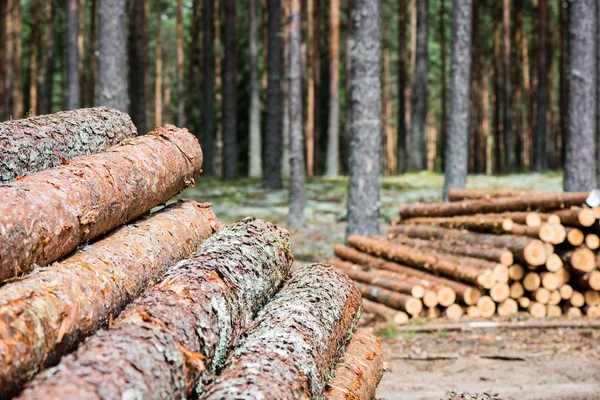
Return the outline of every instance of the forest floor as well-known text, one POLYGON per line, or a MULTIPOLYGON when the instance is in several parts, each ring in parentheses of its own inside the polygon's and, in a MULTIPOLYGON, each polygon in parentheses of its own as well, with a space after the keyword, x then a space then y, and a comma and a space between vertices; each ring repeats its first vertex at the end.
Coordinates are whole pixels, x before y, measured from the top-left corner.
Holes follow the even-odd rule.
MULTIPOLYGON (((378 397, 390 399, 440 399, 448 389, 473 392, 491 390, 516 400, 569 399, 600 399, 600 329, 564 329, 485 330, 469 332, 448 332, 420 333, 413 331, 400 332, 367 314, 360 323, 363 327, 373 330, 381 338, 389 367, 377 390, 378 397)), ((347 179, 308 179, 306 186, 306 227, 290 230, 294 245, 297 266, 310 262, 325 261, 333 255, 333 245, 343 242, 345 234, 346 193, 347 179)), ((259 181, 246 179, 226 184, 216 179, 200 178, 194 187, 183 192, 180 198, 211 202, 215 213, 223 223, 229 223, 248 216, 263 218, 283 226, 287 225, 288 201, 287 185, 282 190, 270 191, 262 189, 259 181)), ((396 207, 402 203, 418 201, 435 201, 440 199, 443 177, 437 174, 424 172, 383 178, 381 201, 381 232, 385 232, 396 215, 396 207)), ((515 188, 560 191, 562 187, 562 176, 558 174, 518 174, 503 177, 469 176, 468 187, 484 189, 515 188)), ((444 322, 419 319, 410 323, 417 325, 444 322)))

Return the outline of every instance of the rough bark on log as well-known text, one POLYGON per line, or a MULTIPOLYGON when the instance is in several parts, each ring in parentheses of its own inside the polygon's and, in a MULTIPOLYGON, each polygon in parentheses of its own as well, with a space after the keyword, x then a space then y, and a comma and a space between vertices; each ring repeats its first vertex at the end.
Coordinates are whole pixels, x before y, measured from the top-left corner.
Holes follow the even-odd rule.
POLYGON ((359 282, 355 282, 355 284, 362 296, 370 300, 407 313, 414 316, 418 315, 422 311, 423 305, 422 301, 413 297, 376 286, 359 282))
POLYGON ((486 213, 497 213, 507 211, 548 211, 584 205, 590 192, 579 192, 577 193, 548 193, 543 196, 535 195, 516 197, 507 197, 478 200, 466 200, 458 202, 425 204, 417 203, 405 204, 399 208, 399 215, 401 219, 405 219, 419 217, 449 217, 461 215, 468 215, 486 213))
POLYGON ((46 265, 70 253, 81 243, 87 242, 139 216, 153 207, 165 202, 194 182, 194 178, 201 173, 202 153, 198 140, 185 129, 169 126, 158 128, 148 135, 131 139, 102 153, 77 158, 67 165, 39 172, 4 186, 0 186, 0 229, 3 233, 0 237, 0 281, 29 270, 33 264, 46 265))
POLYGON ((390 234, 393 235, 401 234, 406 236, 424 239, 434 239, 443 240, 453 243, 466 243, 472 245, 488 246, 498 248, 506 248, 510 250, 518 261, 529 263, 531 265, 538 266, 544 264, 547 258, 547 253, 544 244, 539 240, 527 237, 512 235, 497 235, 467 232, 434 227, 401 225, 390 227, 390 234))
POLYGON ((146 295, 134 301, 109 328, 89 338, 75 353, 63 358, 59 364, 37 376, 21 395, 21 399, 61 399, 68 398, 105 399, 140 398, 148 399, 188 397, 194 388, 201 390, 205 381, 222 368, 228 353, 243 332, 251 326, 253 317, 275 294, 289 274, 293 256, 288 232, 266 222, 249 218, 221 230, 208 239, 193 256, 181 262, 167 273, 164 280, 149 290, 146 295))
POLYGON ((513 264, 514 260, 513 254, 507 249, 487 247, 487 248, 464 244, 460 246, 452 243, 439 240, 430 240, 407 237, 409 236, 397 235, 390 241, 403 244, 413 247, 417 249, 424 248, 439 250, 443 252, 470 257, 483 259, 500 263, 509 266, 513 264))
POLYGON ((280 292, 261 311, 255 319, 251 329, 246 332, 228 359, 223 371, 212 384, 207 387, 204 399, 267 399, 317 399, 322 395, 328 377, 344 350, 345 344, 361 315, 361 298, 356 288, 348 278, 331 267, 323 264, 313 264, 296 271, 280 292))
POLYGON ((518 197, 530 195, 533 193, 529 190, 521 190, 517 189, 511 190, 489 190, 467 189, 451 189, 448 194, 449 201, 455 202, 456 201, 468 200, 477 199, 490 199, 502 197, 518 197))
POLYGON ((40 369, 54 365, 62 355, 72 350, 82 339, 91 334, 119 314, 128 303, 140 294, 153 282, 159 281, 168 268, 198 249, 201 243, 221 226, 207 204, 190 201, 174 204, 154 214, 145 217, 119 229, 107 237, 80 250, 61 262, 34 271, 31 275, 0 288, 0 352, 4 361, 0 363, 0 397, 8 396, 18 390, 25 381, 40 369))
POLYGON ((414 225, 414 224, 430 226, 435 226, 453 229, 466 229, 480 232, 491 233, 504 233, 511 230, 513 223, 512 219, 501 217, 491 217, 485 214, 472 215, 474 216, 442 217, 417 217, 399 221, 400 224, 414 225))
POLYGON ((7 121, 0 124, 0 184, 10 182, 19 177, 60 165, 66 160, 70 161, 73 157, 88 155, 102 151, 127 139, 137 135, 137 131, 128 115, 113 109, 102 108, 81 109, 23 119, 7 121))
POLYGON ((362 300, 363 310, 366 312, 372 313, 377 315, 396 324, 405 324, 409 319, 408 314, 402 311, 397 310, 381 304, 363 298, 362 300))
POLYGON ((333 380, 327 384, 326 390, 324 396, 328 400, 370 400, 375 398, 376 388, 382 377, 384 372, 384 359, 383 350, 380 341, 372 334, 368 332, 359 330, 353 336, 342 358, 335 369, 333 380))

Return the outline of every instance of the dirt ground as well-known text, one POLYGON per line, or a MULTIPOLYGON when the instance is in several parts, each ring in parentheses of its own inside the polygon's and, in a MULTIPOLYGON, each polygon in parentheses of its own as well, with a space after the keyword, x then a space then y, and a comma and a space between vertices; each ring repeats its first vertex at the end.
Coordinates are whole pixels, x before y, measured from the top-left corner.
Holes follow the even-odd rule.
MULTIPOLYGON (((449 389, 472 392, 491 390, 516 400, 569 399, 600 399, 600 329, 574 329, 482 330, 470 332, 441 331, 432 333, 400 332, 367 314, 361 322, 363 328, 372 330, 381 338, 388 367, 377 392, 378 397, 388 399, 439 399, 449 389)), ((346 179, 331 180, 310 180, 306 188, 306 227, 296 230, 290 230, 295 247, 296 265, 325 260, 332 256, 332 249, 335 244, 343 242, 345 235, 345 215, 346 179)), ((264 191, 258 181, 247 180, 225 184, 215 180, 200 179, 195 188, 188 189, 179 197, 212 202, 216 215, 226 224, 250 215, 263 218, 285 226, 288 207, 287 190, 264 191)), ((381 202, 381 228, 384 233, 395 214, 396 205, 406 202, 438 200, 441 194, 442 176, 429 173, 419 173, 383 179, 381 202)), ((562 176, 555 174, 529 174, 498 177, 471 176, 467 186, 475 188, 528 188, 559 191, 562 185, 562 176)), ((415 325, 441 323, 421 319, 410 323, 415 325)))

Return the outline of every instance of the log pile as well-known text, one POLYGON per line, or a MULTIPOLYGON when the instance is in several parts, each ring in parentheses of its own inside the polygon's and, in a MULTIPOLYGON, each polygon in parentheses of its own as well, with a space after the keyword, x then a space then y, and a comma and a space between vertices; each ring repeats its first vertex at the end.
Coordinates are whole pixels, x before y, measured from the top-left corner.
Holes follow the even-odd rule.
POLYGON ((597 193, 549 193, 513 190, 504 191, 452 190, 449 203, 403 205, 399 211, 400 219, 394 222, 386 237, 349 236, 347 246, 339 245, 333 249, 337 258, 328 261, 356 281, 363 298, 368 299, 366 309, 390 321, 401 323, 412 317, 444 314, 452 320, 466 315, 470 317, 512 316, 523 310, 536 317, 580 316, 596 317, 600 315, 600 256, 599 252, 600 210, 594 202, 597 193))

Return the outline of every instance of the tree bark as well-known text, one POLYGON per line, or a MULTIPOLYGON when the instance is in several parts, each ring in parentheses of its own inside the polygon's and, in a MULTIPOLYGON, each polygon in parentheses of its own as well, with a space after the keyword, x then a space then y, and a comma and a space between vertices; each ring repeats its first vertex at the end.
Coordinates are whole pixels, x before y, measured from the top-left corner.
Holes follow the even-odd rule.
POLYGON ((379 1, 373 0, 357 0, 354 5, 353 18, 354 45, 352 49, 352 97, 351 107, 353 108, 352 135, 350 146, 349 168, 347 234, 375 235, 380 231, 378 226, 381 168, 380 164, 381 152, 381 139, 379 127, 379 121, 381 113, 381 11, 379 1))
POLYGON ((30 2, 31 8, 29 18, 29 24, 30 34, 28 39, 29 47, 29 57, 28 73, 29 77, 28 82, 28 97, 29 103, 27 109, 27 116, 34 116, 39 114, 38 105, 38 86, 37 77, 39 68, 41 48, 41 43, 42 13, 43 13, 41 0, 33 0, 30 2))
POLYGON ((440 47, 440 79, 441 93, 440 95, 441 99, 440 133, 439 133, 441 149, 441 162, 442 168, 445 172, 445 154, 444 149, 446 148, 447 134, 447 97, 446 60, 447 58, 445 26, 445 4, 444 0, 441 0, 439 6, 439 35, 440 47))
POLYGON ((176 35, 177 49, 176 53, 177 65, 177 94, 178 98, 177 109, 177 125, 181 127, 186 126, 185 115, 186 94, 184 87, 184 52, 183 45, 184 47, 183 18, 183 0, 177 0, 176 11, 176 35))
POLYGON ((138 296, 153 282, 161 279, 163 274, 179 260, 189 257, 215 231, 221 228, 208 203, 200 204, 190 201, 175 204, 117 230, 109 236, 80 250, 68 258, 19 281, 13 282, 0 289, 0 336, 4 345, 0 346, 7 362, 2 365, 0 381, 0 396, 14 395, 31 376, 40 369, 55 365, 62 355, 72 350, 87 336, 92 334, 121 312, 129 302, 138 296))
POLYGON ((331 0, 329 14, 329 70, 330 74, 329 81, 330 86, 329 91, 329 112, 328 131, 327 150, 326 175, 332 177, 338 176, 339 160, 339 68, 340 46, 340 0, 331 0))
POLYGON ((513 14, 514 26, 513 30, 514 44, 514 59, 512 67, 513 80, 512 101, 514 105, 514 126, 516 147, 515 160, 517 168, 526 168, 525 160, 527 159, 524 154, 527 147, 525 144, 525 133, 523 121, 523 111, 526 107, 526 102, 524 101, 523 86, 523 53, 522 49, 525 44, 524 17, 524 0, 518 0, 514 2, 513 14))
POLYGON ((78 15, 78 4, 79 0, 67 0, 67 7, 67 73, 67 110, 72 110, 80 108, 80 79, 79 62, 78 41, 78 15))
POLYGON ((313 22, 312 26, 313 32, 313 39, 310 45, 312 46, 312 71, 314 83, 314 99, 313 104, 314 110, 313 114, 314 118, 313 133, 314 138, 313 157, 313 175, 319 175, 321 170, 320 161, 321 123, 321 36, 320 32, 321 28, 321 1, 315 0, 313 4, 313 22))
POLYGON ((567 136, 565 157, 564 190, 569 192, 576 191, 590 190, 595 187, 595 172, 593 167, 595 163, 594 150, 594 140, 596 133, 596 69, 597 65, 596 16, 596 2, 592 0, 578 0, 569 4, 569 64, 568 75, 569 83, 567 125, 567 136))
POLYGON ((249 162, 249 176, 252 178, 259 178, 262 172, 261 141, 260 112, 260 86, 258 72, 258 45, 257 28, 256 5, 256 0, 249 0, 249 38, 250 60, 250 112, 249 121, 250 129, 249 162))
POLYGON ((159 128, 152 134, 130 140, 105 152, 75 159, 67 165, 39 172, 7 185, 0 187, 1 196, 6 200, 0 207, 0 229, 8 233, 0 239, 0 247, 3 257, 0 261, 0 281, 30 270, 33 264, 46 265, 73 251, 79 244, 87 242, 142 214, 152 208, 168 200, 192 183, 201 170, 202 154, 199 144, 189 132, 169 125, 165 128, 159 128))
MULTIPOLYGON (((58 8, 54 0, 48 0, 46 4, 46 15, 44 36, 46 40, 44 46, 42 58, 43 58, 42 67, 39 76, 40 95, 39 102, 39 106, 40 114, 50 114, 52 110, 54 64, 54 55, 55 37, 57 9, 58 8)), ((80 65, 83 57, 79 57, 79 63, 80 65)), ((81 36, 81 29, 77 35, 81 36)), ((79 15, 83 11, 79 9, 79 15)))
POLYGON ((283 48, 282 54, 283 58, 282 63, 282 78, 281 82, 283 102, 282 123, 282 169, 281 174, 284 179, 290 179, 290 104, 288 75, 289 77, 289 60, 290 22, 291 2, 285 2, 281 5, 283 6, 282 20, 283 38, 282 42, 283 48))
POLYGON ((359 330, 353 336, 342 358, 336 366, 333 380, 328 383, 326 389, 324 396, 326 400, 344 400, 348 399, 363 400, 370 400, 375 398, 376 388, 384 374, 384 359, 383 350, 379 341, 376 336, 366 331, 359 330))
POLYGON ((343 274, 324 264, 314 264, 297 270, 278 294, 260 312, 256 318, 252 329, 245 334, 227 362, 223 371, 213 384, 206 388, 205 399, 244 398, 321 398, 326 382, 361 314, 361 297, 355 285, 343 274))
POLYGON ((91 0, 90 18, 89 35, 89 43, 90 49, 88 63, 89 77, 87 99, 88 97, 88 106, 92 106, 96 105, 97 93, 97 88, 98 62, 96 53, 98 48, 97 37, 97 0, 91 0))
POLYGON ((202 14, 201 10, 202 0, 192 0, 192 10, 190 35, 191 33, 190 43, 188 52, 187 79, 187 88, 189 92, 186 98, 187 101, 186 108, 187 123, 191 131, 197 132, 197 136, 201 136, 201 132, 198 116, 199 107, 197 105, 200 100, 202 95, 201 90, 202 79, 200 78, 201 64, 201 34, 202 14))
POLYGON ((215 128, 214 123, 214 78, 215 74, 214 57, 214 28, 213 5, 214 0, 203 0, 202 14, 202 39, 203 43, 202 52, 202 104, 201 119, 202 123, 201 138, 205 160, 203 174, 207 176, 212 176, 215 174, 214 167, 215 128))
POLYGON ((314 41, 314 8, 318 0, 306 0, 306 25, 307 39, 306 43, 307 49, 306 69, 307 89, 307 105, 305 127, 306 160, 307 174, 309 178, 313 176, 315 168, 314 166, 315 162, 314 156, 315 152, 315 138, 314 134, 315 120, 315 112, 316 108, 314 107, 315 97, 314 62, 315 57, 313 54, 315 50, 314 41))
POLYGON ((302 226, 304 223, 304 187, 305 175, 303 132, 302 84, 301 59, 301 23, 300 0, 293 0, 291 4, 290 23, 289 58, 289 82, 290 126, 290 205, 289 224, 294 227, 302 226))
POLYGON ((147 56, 148 48, 146 40, 148 27, 148 17, 145 11, 144 0, 132 0, 130 4, 129 60, 129 66, 130 92, 131 104, 130 113, 133 122, 141 134, 146 134, 146 86, 147 56))
POLYGON ((4 92, 4 116, 2 120, 7 119, 13 110, 12 106, 14 98, 13 88, 15 76, 13 74, 15 65, 14 64, 14 48, 15 38, 14 27, 15 23, 14 18, 14 12, 15 8, 14 3, 15 0, 7 0, 5 3, 5 14, 3 14, 3 19, 5 22, 5 33, 6 35, 3 43, 5 43, 4 52, 5 73, 4 92))
POLYGON ((13 119, 18 119, 23 118, 24 114, 23 85, 22 47, 22 10, 21 1, 17 0, 13 0, 13 18, 14 22, 13 33, 14 55, 13 61, 14 63, 14 74, 13 97, 13 119))
POLYGON ((3 100, 0 104, 0 121, 4 121, 10 113, 7 112, 9 95, 8 97, 5 86, 8 80, 7 78, 6 63, 6 56, 7 48, 6 43, 8 43, 7 37, 9 34, 7 28, 7 21, 9 17, 9 6, 8 1, 3 1, 0 5, 0 43, 4 43, 0 48, 0 96, 3 100))
POLYGON ((515 165, 515 148, 514 133, 512 129, 512 114, 511 91, 511 77, 510 73, 511 63, 510 18, 510 0, 503 0, 503 43, 502 47, 503 51, 503 105, 503 125, 505 157, 504 158, 504 168, 506 173, 511 172, 515 165))
POLYGON ((36 377, 20 398, 87 398, 91 397, 122 398, 135 393, 142 393, 145 398, 187 398, 194 391, 201 393, 204 383, 223 367, 231 347, 253 323, 252 317, 274 296, 289 273, 293 257, 287 232, 261 220, 247 219, 221 230, 206 241, 198 252, 167 273, 165 279, 132 304, 112 325, 110 329, 101 331, 86 341, 75 354, 65 357, 58 366, 36 377))
POLYGON ((265 136, 265 146, 263 154, 263 186, 268 189, 278 189, 282 188, 281 167, 282 140, 281 123, 281 85, 280 81, 281 67, 281 0, 267 0, 268 8, 268 40, 267 63, 268 76, 267 99, 267 116, 265 136))
POLYGON ((222 174, 223 168, 223 98, 222 94, 223 84, 223 44, 221 36, 222 30, 221 24, 222 12, 221 0, 213 0, 214 36, 214 41, 213 45, 217 52, 214 59, 214 123, 215 130, 214 157, 213 167, 216 174, 222 174))
POLYGON ((162 125, 163 104, 162 96, 163 82, 163 52, 162 48, 163 44, 162 37, 162 7, 160 6, 156 13, 156 32, 155 65, 155 83, 154 94, 155 92, 154 100, 155 120, 154 124, 157 128, 162 125))
POLYGON ((224 2, 225 12, 225 18, 224 41, 225 55, 223 73, 223 180, 234 180, 238 178, 237 161, 237 64, 236 60, 237 48, 236 21, 237 17, 236 12, 236 0, 227 0, 224 2))
POLYGON ((352 133, 352 108, 351 103, 352 93, 352 59, 353 29, 352 15, 354 6, 353 4, 354 0, 347 0, 347 6, 346 11, 347 15, 346 22, 345 53, 344 67, 345 71, 345 97, 344 128, 343 141, 342 162, 343 174, 349 174, 349 161, 350 145, 352 133))
POLYGON ((537 113, 535 135, 534 158, 534 170, 541 171, 548 169, 548 163, 546 151, 547 145, 547 134, 546 115, 548 107, 548 50, 547 46, 548 26, 548 19, 549 7, 548 0, 540 0, 538 8, 538 44, 537 48, 538 60, 537 113))
POLYGON ((413 71, 411 95, 411 130, 410 149, 407 170, 412 171, 424 170, 426 167, 426 139, 427 95, 428 41, 427 13, 428 7, 428 0, 420 0, 416 2, 416 38, 415 67, 413 71))
POLYGON ((398 71, 397 75, 398 83, 398 113, 397 136, 397 173, 403 173, 406 169, 407 155, 406 151, 407 131, 407 123, 406 119, 407 111, 406 99, 407 71, 408 67, 407 62, 407 13, 406 9, 407 5, 407 0, 399 0, 398 21, 398 71))
POLYGON ((123 112, 127 112, 129 108, 127 54, 127 41, 123 38, 127 38, 126 5, 126 0, 98 0, 99 47, 98 58, 98 105, 111 107, 123 112))
POLYGON ((462 0, 454 3, 453 12, 453 26, 451 70, 451 102, 450 117, 448 123, 449 128, 445 151, 445 168, 444 199, 448 200, 448 191, 453 188, 464 188, 466 184, 469 158, 468 150, 469 116, 469 99, 471 59, 471 19, 472 6, 470 0, 462 0))

